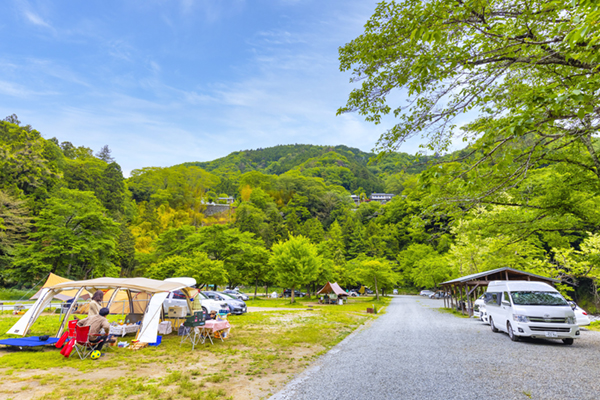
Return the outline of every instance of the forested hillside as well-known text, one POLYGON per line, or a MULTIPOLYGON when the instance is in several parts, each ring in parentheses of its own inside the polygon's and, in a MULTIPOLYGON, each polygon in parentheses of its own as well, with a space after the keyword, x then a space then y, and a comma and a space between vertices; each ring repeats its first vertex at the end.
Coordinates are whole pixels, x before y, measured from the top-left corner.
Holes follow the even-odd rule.
MULTIPOLYGON (((387 191, 398 195, 401 191, 399 184, 403 179, 398 175, 403 173, 414 174, 423 171, 432 157, 423 156, 418 158, 405 153, 391 153, 380 159, 373 153, 367 153, 355 148, 351 148, 343 145, 334 146, 296 145, 281 145, 269 148, 235 152, 225 157, 209 162, 199 162, 187 163, 183 165, 195 165, 220 176, 228 181, 239 182, 240 176, 251 171, 256 171, 270 175, 280 175, 293 170, 297 170, 304 176, 323 178, 324 182, 329 185, 338 185, 353 193, 357 191, 364 192, 368 195, 373 192, 382 192, 387 191)), ((234 195, 238 185, 234 184, 229 186, 222 186, 222 192, 234 195)))
MULTIPOLYGON (((32 286, 52 272, 73 279, 107 276, 143 276, 161 279, 172 276, 193 276, 200 284, 295 285, 311 290, 330 280, 345 285, 365 284, 385 290, 400 286, 433 288, 442 281, 458 276, 507 266, 555 277, 576 285, 575 290, 564 287, 565 294, 581 297, 586 305, 592 307, 597 294, 595 277, 600 251, 598 192, 594 173, 581 170, 581 165, 561 162, 533 166, 524 180, 485 201, 469 198, 486 183, 486 174, 502 166, 498 162, 487 167, 491 169, 456 177, 452 171, 477 164, 486 155, 475 147, 441 157, 417 159, 402 153, 387 154, 377 162, 367 163, 375 155, 342 146, 333 147, 294 145, 236 153, 209 163, 191 163, 164 168, 149 167, 133 171, 125 180, 107 145, 95 154, 91 149, 44 136, 12 115, 0 123, 0 284, 5 287, 32 286), (367 188, 399 194, 388 205, 365 201, 357 207, 350 199, 350 193, 367 194, 367 188), (205 212, 209 204, 228 194, 236 199, 228 211, 209 216, 205 212), (307 262, 301 272, 295 266, 294 257, 307 262)), ((518 149, 505 157, 520 157, 518 149)))

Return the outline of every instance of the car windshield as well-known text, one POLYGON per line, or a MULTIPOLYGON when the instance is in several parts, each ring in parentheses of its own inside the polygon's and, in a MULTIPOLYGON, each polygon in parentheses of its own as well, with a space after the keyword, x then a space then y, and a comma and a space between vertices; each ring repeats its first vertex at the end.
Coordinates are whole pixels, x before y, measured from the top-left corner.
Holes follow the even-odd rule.
POLYGON ((200 298, 204 300, 208 299, 208 297, 204 294, 200 292, 199 291, 198 296, 200 296, 200 298))
POLYGON ((557 292, 550 292, 528 291, 521 291, 517 292, 512 292, 511 294, 514 305, 529 305, 552 306, 559 306, 568 305, 565 299, 557 292))
POLYGON ((237 298, 229 294, 225 293, 221 294, 227 299, 236 299, 237 301, 237 298))

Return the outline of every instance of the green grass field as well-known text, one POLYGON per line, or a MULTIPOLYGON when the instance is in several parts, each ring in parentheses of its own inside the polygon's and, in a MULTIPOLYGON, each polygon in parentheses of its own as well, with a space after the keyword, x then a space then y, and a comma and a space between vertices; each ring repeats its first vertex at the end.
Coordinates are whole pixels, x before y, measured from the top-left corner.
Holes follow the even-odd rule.
MULTIPOLYGON (((93 397, 99 399, 215 399, 226 398, 245 399, 266 397, 279 389, 292 377, 303 370, 317 357, 339 342, 359 326, 377 317, 364 311, 375 304, 382 312, 391 299, 385 298, 377 302, 371 296, 351 300, 343 306, 332 305, 316 306, 314 311, 307 311, 306 304, 316 300, 304 299, 291 306, 288 299, 266 299, 247 302, 249 306, 283 308, 229 317, 232 328, 230 337, 224 342, 200 345, 193 352, 189 342, 180 345, 180 337, 174 334, 163 337, 161 346, 134 351, 110 347, 99 360, 80 360, 73 355, 67 360, 55 349, 31 350, 0 349, 0 374, 3 384, 0 389, 0 397, 18 399, 81 399, 93 397)), ((59 323, 59 315, 42 315, 31 330, 30 335, 55 334, 59 323)), ((0 317, 0 332, 6 332, 16 320, 18 316, 5 315, 0 317)), ((111 315, 110 320, 122 319, 120 315, 111 315)), ((131 341, 134 337, 130 334, 124 340, 131 341)))

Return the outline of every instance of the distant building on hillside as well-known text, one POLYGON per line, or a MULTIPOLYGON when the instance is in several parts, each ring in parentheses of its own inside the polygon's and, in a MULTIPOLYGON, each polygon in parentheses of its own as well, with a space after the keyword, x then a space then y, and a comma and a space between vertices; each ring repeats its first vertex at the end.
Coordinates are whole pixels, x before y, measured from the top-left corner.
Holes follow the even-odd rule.
POLYGON ((391 199, 395 196, 394 194, 382 193, 372 193, 370 197, 370 201, 376 201, 382 203, 380 204, 385 204, 390 201, 393 200, 391 199))
POLYGON ((354 202, 356 206, 358 206, 360 202, 360 197, 358 195, 354 195, 354 194, 350 196, 354 202))
POLYGON ((217 202, 220 203, 231 204, 236 200, 232 197, 219 197, 217 202))

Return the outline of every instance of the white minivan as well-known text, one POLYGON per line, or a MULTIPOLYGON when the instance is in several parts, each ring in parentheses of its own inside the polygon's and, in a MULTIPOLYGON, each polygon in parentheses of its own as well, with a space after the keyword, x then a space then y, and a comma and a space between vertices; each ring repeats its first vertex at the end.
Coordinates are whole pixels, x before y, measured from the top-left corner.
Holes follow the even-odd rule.
POLYGON ((574 311, 561 294, 553 287, 543 282, 523 281, 491 281, 485 294, 486 311, 489 319, 489 323, 493 332, 503 331, 508 333, 511 340, 516 341, 523 337, 561 339, 567 345, 573 344, 574 339, 580 337, 580 330, 576 322, 574 311))

